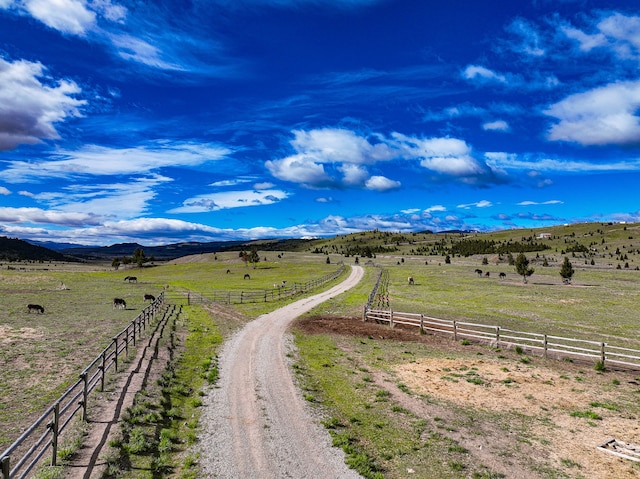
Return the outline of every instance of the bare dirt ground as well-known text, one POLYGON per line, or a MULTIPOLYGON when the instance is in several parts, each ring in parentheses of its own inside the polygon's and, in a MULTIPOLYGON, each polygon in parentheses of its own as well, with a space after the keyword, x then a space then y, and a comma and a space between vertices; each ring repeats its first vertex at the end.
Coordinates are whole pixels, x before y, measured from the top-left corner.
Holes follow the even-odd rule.
POLYGON ((598 479, 640 478, 638 463, 598 450, 597 446, 612 438, 640 445, 640 425, 637 414, 640 394, 640 371, 608 371, 602 374, 595 371, 592 364, 579 364, 535 357, 530 363, 522 363, 519 356, 512 352, 492 355, 481 345, 464 346, 451 340, 349 318, 329 318, 315 317, 300 320, 295 324, 307 333, 331 333, 384 340, 421 342, 433 350, 447 351, 449 357, 414 358, 408 363, 395 365, 392 371, 378 371, 374 376, 377 385, 392 391, 394 399, 419 417, 443 423, 443 434, 456 440, 483 464, 509 478, 566 477, 598 479), (571 413, 589 411, 598 413, 599 419, 573 417, 571 413), (397 387, 398 382, 406 385, 412 393, 404 394, 397 387), (561 471, 556 476, 551 470, 561 471))
POLYGON ((138 348, 136 355, 132 360, 123 374, 118 374, 114 383, 109 385, 106 392, 92 399, 93 403, 89 406, 89 416, 86 431, 82 446, 74 455, 65 468, 64 473, 65 479, 96 479, 103 476, 107 466, 105 458, 109 450, 109 441, 117 436, 123 412, 133 405, 136 393, 157 382, 170 360, 170 352, 167 348, 155 347, 161 338, 156 333, 142 341, 142 347, 138 348))

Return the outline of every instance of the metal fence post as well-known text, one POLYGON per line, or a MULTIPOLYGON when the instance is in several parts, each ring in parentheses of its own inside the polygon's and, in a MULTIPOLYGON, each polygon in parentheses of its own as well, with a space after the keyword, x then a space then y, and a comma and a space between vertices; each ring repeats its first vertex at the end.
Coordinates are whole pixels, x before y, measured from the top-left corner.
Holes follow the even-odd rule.
POLYGON ((605 364, 605 344, 603 341, 601 344, 601 351, 600 353, 602 365, 604 368, 605 364))
POLYGON ((456 320, 453 320, 453 327, 454 341, 457 341, 457 331, 456 320))
POLYGON ((499 349, 500 346, 500 327, 498 326, 496 326, 496 344, 499 349))
POLYGON ((544 356, 545 360, 547 358, 548 350, 548 343, 547 334, 544 334, 543 344, 544 348, 544 356))

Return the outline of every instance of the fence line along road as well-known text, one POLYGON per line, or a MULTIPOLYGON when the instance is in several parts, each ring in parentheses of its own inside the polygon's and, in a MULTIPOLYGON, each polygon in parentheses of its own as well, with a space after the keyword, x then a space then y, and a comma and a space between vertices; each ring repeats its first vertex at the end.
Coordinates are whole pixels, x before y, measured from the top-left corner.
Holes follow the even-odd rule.
POLYGON ((177 301, 186 301, 187 304, 198 304, 212 302, 218 302, 226 304, 239 304, 276 301, 282 299, 309 292, 339 277, 345 271, 345 265, 341 264, 337 270, 322 277, 308 281, 303 283, 295 282, 291 284, 286 283, 280 287, 275 287, 271 289, 249 290, 213 290, 206 292, 196 292, 192 291, 180 292, 172 292, 166 298, 172 302, 177 301))
MULTIPOLYGON (((74 418, 87 421, 87 406, 89 394, 97 388, 104 392, 106 374, 112 367, 116 373, 121 360, 128 356, 130 346, 135 347, 137 341, 141 339, 144 330, 152 325, 157 313, 164 305, 164 295, 162 292, 151 304, 144 308, 128 326, 114 337, 111 342, 81 373, 78 380, 52 405, 8 448, 0 454, 0 479, 24 479, 35 468, 46 455, 50 455, 49 465, 57 465, 58 444, 65 430, 74 418)), ((164 310, 162 318, 154 324, 156 331, 174 314, 175 304, 164 310)))
POLYGON ((455 340, 466 339, 488 344, 498 347, 519 346, 525 350, 545 357, 591 359, 601 362, 602 369, 608 365, 636 369, 640 369, 640 350, 611 345, 603 341, 587 340, 563 337, 544 334, 510 330, 496 325, 488 325, 429 317, 423 314, 397 312, 390 310, 366 309, 363 320, 387 324, 391 327, 401 325, 418 328, 424 332, 451 337, 455 340))

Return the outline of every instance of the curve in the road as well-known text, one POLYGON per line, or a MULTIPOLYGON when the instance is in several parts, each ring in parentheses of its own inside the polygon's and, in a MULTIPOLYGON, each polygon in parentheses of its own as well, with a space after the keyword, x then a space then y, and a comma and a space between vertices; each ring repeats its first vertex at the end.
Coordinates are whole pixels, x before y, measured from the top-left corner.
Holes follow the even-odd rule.
POLYGON ((353 287, 362 279, 364 272, 361 266, 353 266, 350 276, 342 283, 324 292, 292 303, 249 323, 225 344, 219 360, 220 379, 207 397, 202 417, 201 452, 201 468, 207 477, 226 478, 310 478, 345 479, 362 477, 345 465, 342 451, 331 446, 329 436, 313 417, 292 376, 287 356, 292 346, 286 333, 287 328, 294 319, 319 304, 353 287))

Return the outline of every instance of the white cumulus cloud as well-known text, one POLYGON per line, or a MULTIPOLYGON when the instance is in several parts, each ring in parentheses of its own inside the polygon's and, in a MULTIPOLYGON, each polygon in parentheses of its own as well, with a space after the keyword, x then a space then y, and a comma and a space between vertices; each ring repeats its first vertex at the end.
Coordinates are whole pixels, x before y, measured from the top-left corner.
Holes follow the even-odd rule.
POLYGON ((548 133, 548 138, 557 141, 567 141, 579 143, 584 145, 625 144, 635 144, 640 142, 640 118, 635 114, 640 106, 640 81, 626 81, 613 83, 581 93, 571 95, 563 100, 548 107, 544 113, 557 119, 558 123, 552 125, 548 133))
POLYGON ((53 80, 47 77, 45 68, 42 64, 21 60, 10 62, 0 58, 0 151, 12 149, 21 144, 33 144, 45 139, 57 139, 59 136, 54 125, 68 118, 81 116, 80 109, 87 102, 73 97, 82 92, 74 82, 67 80, 53 80))

